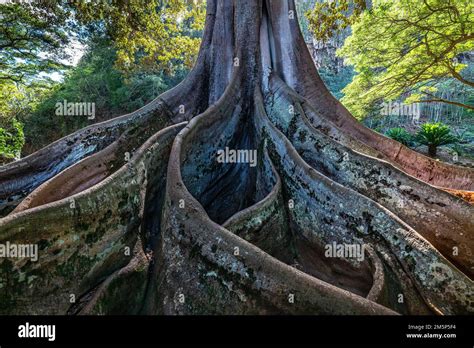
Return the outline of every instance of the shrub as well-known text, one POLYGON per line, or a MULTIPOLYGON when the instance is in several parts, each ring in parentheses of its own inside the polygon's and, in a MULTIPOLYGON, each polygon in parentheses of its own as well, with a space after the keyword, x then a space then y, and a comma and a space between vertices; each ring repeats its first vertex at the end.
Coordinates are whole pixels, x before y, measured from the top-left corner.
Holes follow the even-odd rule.
POLYGON ((428 146, 428 152, 429 156, 434 157, 436 156, 438 146, 456 143, 459 140, 449 132, 451 132, 450 127, 441 123, 425 123, 417 133, 415 138, 418 143, 428 146))
POLYGON ((0 165, 7 162, 11 161, 12 159, 19 158, 22 148, 24 144, 24 137, 23 128, 22 124, 13 118, 4 128, 0 127, 0 165))
POLYGON ((386 133, 387 136, 401 143, 406 146, 410 146, 412 143, 413 138, 411 134, 403 128, 390 128, 386 133))

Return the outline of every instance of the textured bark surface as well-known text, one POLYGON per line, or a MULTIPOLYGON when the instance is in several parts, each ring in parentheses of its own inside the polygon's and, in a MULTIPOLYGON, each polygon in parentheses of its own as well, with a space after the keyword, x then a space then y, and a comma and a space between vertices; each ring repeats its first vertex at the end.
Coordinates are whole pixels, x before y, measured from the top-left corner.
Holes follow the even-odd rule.
POLYGON ((474 312, 474 256, 474 207, 460 197, 472 197, 474 171, 434 161, 364 127, 328 92, 316 71, 299 29, 293 1, 209 1, 201 51, 194 69, 182 83, 134 113, 85 128, 25 158, 0 168, 0 243, 38 244, 39 261, 16 258, 0 258, 0 314, 418 314, 464 314, 474 312), (256 165, 217 162, 217 152, 225 148, 257 151, 256 165), (331 244, 365 246, 365 258, 328 257, 324 250, 331 244))

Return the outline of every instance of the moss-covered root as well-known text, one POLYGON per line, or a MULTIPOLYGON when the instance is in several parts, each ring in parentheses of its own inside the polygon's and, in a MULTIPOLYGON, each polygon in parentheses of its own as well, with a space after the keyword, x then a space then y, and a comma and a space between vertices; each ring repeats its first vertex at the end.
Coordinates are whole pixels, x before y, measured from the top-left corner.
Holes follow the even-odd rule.
POLYGON ((181 177, 181 165, 187 154, 181 150, 189 145, 193 127, 200 121, 199 117, 192 120, 189 125, 177 136, 172 149, 168 171, 167 193, 162 228, 163 235, 160 262, 161 268, 159 286, 156 292, 157 302, 162 304, 161 312, 167 314, 263 314, 267 313, 308 314, 393 314, 396 313, 369 300, 321 281, 283 263, 220 226, 211 221, 202 207, 186 188, 181 177))
POLYGON ((142 244, 139 240, 135 246, 133 253, 133 257, 127 265, 110 276, 92 293, 84 308, 73 314, 90 315, 102 315, 107 314, 124 315, 139 314, 144 301, 148 276, 150 261, 150 256, 145 255, 142 244))
POLYGON ((262 105, 256 119, 261 136, 267 139, 270 155, 277 168, 286 191, 295 200, 294 209, 290 210, 292 220, 300 227, 301 231, 309 239, 316 239, 325 243, 335 242, 340 243, 372 244, 376 251, 393 253, 415 285, 427 304, 436 311, 448 314, 473 312, 472 298, 474 291, 473 282, 455 267, 428 242, 409 226, 385 208, 367 197, 337 183, 320 173, 303 161, 293 146, 285 137, 267 118, 262 105))
POLYGON ((138 239, 146 202, 147 182, 164 172, 157 172, 157 168, 166 168, 169 153, 172 141, 184 124, 178 124, 161 131, 147 141, 124 166, 104 180, 86 190, 67 198, 8 216, 0 220, 0 243, 38 246, 37 259, 27 258, 0 258, 0 314, 63 314, 84 294, 94 288, 110 275, 130 262, 132 251, 138 239))
POLYGON ((385 207, 413 228, 431 243, 447 258, 472 279, 474 272, 474 235, 473 206, 462 200, 417 179, 405 173, 388 162, 358 152, 356 147, 343 144, 311 125, 302 106, 306 101, 297 95, 277 78, 273 78, 275 86, 271 85, 265 103, 267 114, 274 125, 287 137, 298 153, 310 166, 336 182, 354 190, 385 207))

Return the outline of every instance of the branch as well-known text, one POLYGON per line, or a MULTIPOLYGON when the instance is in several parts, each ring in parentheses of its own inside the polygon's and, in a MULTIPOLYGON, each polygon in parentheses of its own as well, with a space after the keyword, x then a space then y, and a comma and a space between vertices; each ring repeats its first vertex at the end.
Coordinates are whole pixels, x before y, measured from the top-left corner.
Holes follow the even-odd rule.
POLYGON ((454 101, 452 101, 440 98, 436 98, 432 99, 420 100, 420 102, 424 102, 431 103, 437 102, 444 103, 461 107, 466 108, 470 110, 474 110, 474 107, 469 105, 454 101))
POLYGON ((474 87, 474 82, 467 80, 460 75, 449 63, 446 65, 453 77, 462 83, 472 87, 474 87))

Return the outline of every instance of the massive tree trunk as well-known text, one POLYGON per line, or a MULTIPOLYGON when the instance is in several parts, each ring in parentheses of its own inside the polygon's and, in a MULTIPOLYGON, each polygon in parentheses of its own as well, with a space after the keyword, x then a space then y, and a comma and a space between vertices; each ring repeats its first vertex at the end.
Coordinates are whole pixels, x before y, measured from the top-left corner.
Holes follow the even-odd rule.
POLYGON ((473 206, 448 191, 468 196, 473 189, 473 170, 436 162, 364 127, 328 92, 316 71, 299 29, 293 1, 228 1, 208 0, 207 19, 200 53, 194 69, 182 83, 134 113, 85 128, 1 169, 0 203, 4 217, 0 220, 0 243, 38 244, 40 257, 36 263, 24 258, 1 258, 0 263, 0 312, 4 314, 118 313, 127 314, 267 314, 280 313, 311 314, 451 314, 474 312, 473 291, 473 206), (248 163, 222 163, 216 160, 219 149, 257 150, 255 166, 248 163), (327 249, 334 245, 363 246, 363 257, 328 257, 327 249))

